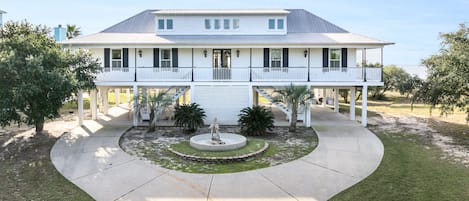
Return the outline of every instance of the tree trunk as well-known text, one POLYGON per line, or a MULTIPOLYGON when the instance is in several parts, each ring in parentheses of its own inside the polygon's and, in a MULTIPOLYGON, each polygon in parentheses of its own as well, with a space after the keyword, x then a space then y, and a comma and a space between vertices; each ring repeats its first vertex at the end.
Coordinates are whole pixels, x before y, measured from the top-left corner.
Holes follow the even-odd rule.
POLYGON ((150 113, 149 117, 150 115, 149 123, 149 127, 147 132, 154 132, 155 130, 155 122, 154 124, 155 113, 153 109, 151 109, 150 113))
POLYGON ((298 104, 292 104, 291 122, 290 125, 289 132, 296 132, 297 115, 298 104))
POLYGON ((44 118, 38 118, 40 119, 36 119, 35 122, 35 130, 37 134, 41 134, 43 133, 44 125, 44 118))

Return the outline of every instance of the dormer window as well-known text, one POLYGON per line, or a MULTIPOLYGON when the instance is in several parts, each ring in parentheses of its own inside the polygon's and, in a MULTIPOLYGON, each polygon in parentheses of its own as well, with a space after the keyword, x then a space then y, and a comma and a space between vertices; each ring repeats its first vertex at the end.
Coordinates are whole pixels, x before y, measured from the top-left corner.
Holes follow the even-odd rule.
POLYGON ((269 30, 274 30, 275 28, 275 19, 269 19, 268 24, 269 30))
POLYGON ((204 19, 204 26, 205 30, 214 30, 221 31, 238 30, 240 27, 240 20, 238 19, 204 19), (212 27, 212 23, 213 21, 213 25, 212 27))
POLYGON ((214 28, 217 30, 219 30, 221 25, 220 24, 220 20, 219 19, 215 19, 214 22, 214 28))
POLYGON ((173 19, 158 19, 158 29, 161 30, 173 30, 174 25, 173 24, 173 19))
POLYGON ((277 29, 282 30, 284 29, 284 19, 277 19, 277 29))
POLYGON ((224 19, 224 29, 226 30, 230 29, 230 20, 228 19, 224 19))
POLYGON ((211 20, 209 19, 205 19, 205 29, 209 30, 210 28, 211 30, 211 20))
POLYGON ((283 30, 285 26, 285 22, 284 19, 280 18, 281 19, 269 19, 268 22, 268 29, 271 30, 283 30))

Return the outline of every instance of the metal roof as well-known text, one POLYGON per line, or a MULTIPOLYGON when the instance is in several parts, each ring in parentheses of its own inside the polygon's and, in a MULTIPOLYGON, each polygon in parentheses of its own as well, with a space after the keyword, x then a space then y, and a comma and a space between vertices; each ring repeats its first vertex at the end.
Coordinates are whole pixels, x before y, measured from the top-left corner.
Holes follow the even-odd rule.
POLYGON ((289 13, 291 13, 290 12, 284 9, 166 9, 162 10, 159 10, 154 12, 155 14, 160 15, 259 15, 268 14, 285 15, 289 13))
MULTIPOLYGON (((290 9, 286 10, 275 10, 275 12, 283 11, 288 13, 287 17, 287 21, 288 25, 287 30, 288 33, 347 33, 348 31, 321 18, 303 9, 290 9)), ((106 29, 101 32, 106 33, 155 33, 155 13, 162 12, 167 12, 163 10, 146 10, 142 12, 106 29)), ((237 12, 241 10, 216 10, 220 13, 236 11, 237 12)), ((272 10, 264 10, 260 9, 262 10, 257 10, 258 12, 265 11, 274 11, 272 10)), ((177 10, 177 13, 183 12, 185 10, 177 10)), ((247 12, 254 12, 254 10, 244 10, 247 12)), ((208 10, 200 10, 200 12, 208 12, 208 10)), ((187 10, 189 13, 195 10, 187 10)), ((209 12, 216 12, 213 10, 209 12)))

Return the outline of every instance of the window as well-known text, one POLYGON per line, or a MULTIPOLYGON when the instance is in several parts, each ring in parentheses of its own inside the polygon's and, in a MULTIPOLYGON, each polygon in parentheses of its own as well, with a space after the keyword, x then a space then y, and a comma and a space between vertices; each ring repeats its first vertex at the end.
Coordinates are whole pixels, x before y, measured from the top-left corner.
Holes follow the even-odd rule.
POLYGON ((228 19, 224 19, 224 29, 226 30, 230 29, 230 20, 228 19))
POLYGON ((161 67, 167 67, 165 68, 171 67, 171 49, 162 49, 161 52, 161 67))
POLYGON ((341 64, 341 49, 330 49, 329 62, 331 70, 338 70, 340 68, 341 64))
POLYGON ((281 49, 271 49, 270 51, 271 63, 271 67, 281 67, 281 60, 282 54, 281 49))
POLYGON ((209 19, 205 19, 205 29, 211 29, 211 20, 209 19))
POLYGON ((173 29, 173 20, 171 19, 167 19, 166 22, 166 29, 171 30, 173 29))
POLYGON ((117 68, 118 66, 118 68, 122 67, 122 54, 121 49, 113 49, 111 53, 112 62, 112 66, 113 68, 117 68))
POLYGON ((215 19, 214 22, 214 28, 217 30, 221 29, 220 28, 220 20, 219 19, 215 19))
POLYGON ((275 28, 275 19, 269 19, 268 24, 269 31, 270 30, 274 30, 275 28))
POLYGON ((158 29, 160 30, 164 30, 165 28, 165 24, 164 19, 159 19, 158 22, 158 29))
POLYGON ((240 24, 239 23, 239 19, 233 19, 233 29, 237 30, 238 29, 239 29, 240 24))
POLYGON ((282 30, 284 29, 284 19, 278 19, 277 22, 277 29, 282 30))

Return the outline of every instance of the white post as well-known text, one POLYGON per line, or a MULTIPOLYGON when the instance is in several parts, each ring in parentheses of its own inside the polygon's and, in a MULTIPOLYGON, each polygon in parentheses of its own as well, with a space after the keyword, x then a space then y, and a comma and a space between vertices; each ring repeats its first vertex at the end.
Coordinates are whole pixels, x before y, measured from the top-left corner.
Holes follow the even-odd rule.
POLYGON ((367 85, 364 85, 362 89, 362 126, 366 127, 367 125, 367 85))
POLYGON ((103 114, 107 115, 108 113, 109 108, 108 95, 108 88, 103 87, 103 88, 100 89, 100 93, 102 98, 103 112, 102 110, 103 114))
POLYGON ((128 88, 127 87, 126 92, 127 103, 130 103, 131 99, 130 101, 130 88, 128 88))
POLYGON ((326 95, 327 97, 326 89, 325 88, 321 89, 323 90, 323 97, 322 106, 325 107, 326 105, 327 98, 326 95))
POLYGON ((97 118, 97 91, 94 89, 90 91, 90 108, 91 112, 92 120, 96 120, 97 118))
POLYGON ((340 89, 336 88, 334 90, 334 112, 338 113, 339 111, 339 90, 340 89))
POLYGON ((350 116, 350 120, 355 120, 355 95, 356 91, 355 87, 352 87, 350 90, 350 113, 349 111, 350 116))
MULTIPOLYGON (((305 113, 306 117, 305 116, 306 125, 305 125, 307 128, 311 127, 311 100, 306 102, 305 111, 306 109, 305 113)), ((311 86, 308 86, 308 92, 310 92, 311 88, 311 86)))
POLYGON ((195 97, 195 91, 194 93, 195 89, 195 85, 190 85, 190 95, 189 93, 190 101, 191 103, 195 103, 196 102, 195 97))
POLYGON ((147 89, 146 88, 142 88, 142 97, 147 97, 147 89))
POLYGON ((83 125, 83 113, 84 115, 83 108, 83 92, 84 91, 80 90, 78 92, 77 102, 78 100, 78 125, 81 126, 83 125))
POLYGON ((115 100, 116 106, 119 106, 120 104, 120 88, 118 88, 114 90, 115 94, 115 100))
POLYGON ((253 89, 252 85, 248 85, 248 96, 249 100, 248 101, 248 105, 249 107, 253 107, 254 103, 254 96, 253 89))
POLYGON ((139 86, 135 85, 133 87, 134 98, 133 111, 133 126, 138 126, 138 110, 137 112, 138 106, 138 87, 139 86))

